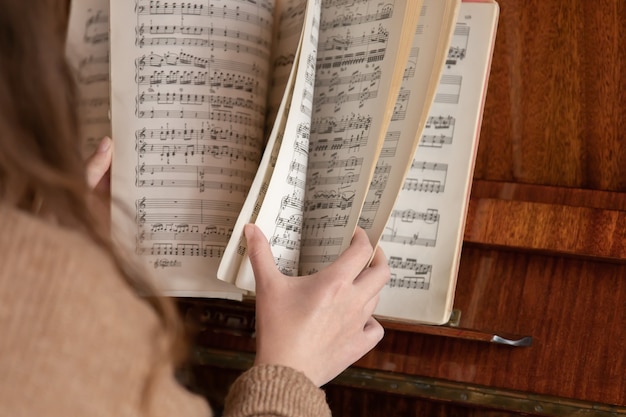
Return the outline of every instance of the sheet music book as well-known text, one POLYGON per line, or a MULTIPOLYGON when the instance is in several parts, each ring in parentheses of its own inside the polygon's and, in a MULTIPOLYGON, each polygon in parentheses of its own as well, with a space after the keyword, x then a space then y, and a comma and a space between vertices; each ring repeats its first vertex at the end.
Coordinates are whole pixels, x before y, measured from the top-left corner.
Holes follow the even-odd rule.
POLYGON ((180 2, 87 0, 73 3, 67 53, 74 65, 81 90, 86 143, 111 132, 115 142, 112 172, 112 196, 130 211, 130 215, 113 207, 113 224, 127 233, 127 245, 154 271, 158 287, 168 295, 239 299, 254 292, 254 279, 246 252, 243 225, 255 222, 269 239, 278 269, 291 277, 316 272, 335 260, 349 244, 356 226, 364 227, 372 243, 382 246, 393 271, 375 314, 385 318, 438 324, 446 322, 450 315, 498 13, 496 2, 462 2, 458 0, 421 0, 357 1, 321 0, 180 2))

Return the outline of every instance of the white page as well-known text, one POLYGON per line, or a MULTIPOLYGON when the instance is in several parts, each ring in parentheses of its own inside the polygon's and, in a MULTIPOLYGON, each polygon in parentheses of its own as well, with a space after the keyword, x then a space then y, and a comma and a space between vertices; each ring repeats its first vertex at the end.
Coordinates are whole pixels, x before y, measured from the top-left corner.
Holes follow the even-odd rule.
POLYGON ((84 157, 91 155, 101 139, 105 136, 111 136, 111 127, 109 117, 109 19, 109 0, 83 0, 72 2, 68 27, 66 50, 67 58, 75 73, 79 97, 79 107, 82 142, 82 153, 84 157))
MULTIPOLYGON (((112 193, 132 211, 135 249, 147 265, 156 269, 159 289, 169 295, 238 298, 241 292, 232 285, 216 279, 216 271, 237 216, 256 171, 263 149, 273 23, 273 3, 263 0, 253 3, 242 1, 194 1, 174 3, 139 0, 135 2, 113 2, 111 9, 111 49, 112 117, 115 152, 112 170, 112 193)), ((116 212, 115 224, 122 225, 125 219, 116 212)))
POLYGON ((462 3, 456 29, 451 44, 450 53, 425 131, 414 157, 414 161, 380 243, 388 258, 393 277, 383 291, 376 314, 393 319, 417 320, 440 325, 448 320, 451 312, 466 215, 486 87, 498 13, 497 3, 462 3))

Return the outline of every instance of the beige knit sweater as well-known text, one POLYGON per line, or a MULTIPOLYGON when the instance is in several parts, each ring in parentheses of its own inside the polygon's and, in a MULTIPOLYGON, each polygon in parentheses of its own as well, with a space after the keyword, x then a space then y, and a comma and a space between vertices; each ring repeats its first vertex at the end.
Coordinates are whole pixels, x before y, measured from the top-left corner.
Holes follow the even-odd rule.
MULTIPOLYGON (((204 400, 191 394, 177 384, 169 367, 156 373, 150 393, 147 411, 140 407, 142 392, 154 363, 151 357, 158 332, 158 320, 150 307, 134 295, 99 249, 81 234, 61 228, 12 209, 0 206, 0 370, 0 417, 38 416, 57 417, 96 416, 119 417, 143 415, 177 417, 210 416, 211 412, 204 400)), ((330 412, 326 403, 324 393, 302 374, 292 369, 278 366, 254 367, 240 377, 231 388, 226 402, 225 417, 260 416, 329 416, 330 412)))

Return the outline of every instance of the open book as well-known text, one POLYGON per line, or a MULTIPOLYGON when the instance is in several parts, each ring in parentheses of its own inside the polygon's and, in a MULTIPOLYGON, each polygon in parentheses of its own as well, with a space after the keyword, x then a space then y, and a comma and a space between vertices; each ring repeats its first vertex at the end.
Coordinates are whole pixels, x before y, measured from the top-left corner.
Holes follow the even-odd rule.
POLYGON ((169 295, 239 299, 255 289, 242 231, 245 223, 256 222, 269 239, 278 268, 287 275, 310 274, 333 262, 348 245, 356 226, 364 227, 372 243, 383 246, 393 273, 376 313, 385 318, 440 324, 448 320, 451 310, 477 142, 498 13, 495 2, 462 3, 458 0, 268 1, 111 2, 94 0, 73 3, 68 40, 68 57, 74 63, 83 94, 85 144, 111 133, 116 144, 111 177, 113 198, 132 210, 132 215, 113 210, 113 224, 129 232, 129 244, 154 271, 160 289, 169 295))

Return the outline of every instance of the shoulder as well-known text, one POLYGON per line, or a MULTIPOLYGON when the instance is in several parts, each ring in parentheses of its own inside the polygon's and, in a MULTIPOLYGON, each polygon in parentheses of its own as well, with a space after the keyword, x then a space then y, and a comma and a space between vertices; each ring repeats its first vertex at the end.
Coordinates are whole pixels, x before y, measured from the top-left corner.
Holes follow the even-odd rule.
POLYGON ((109 256, 85 235, 14 210, 0 207, 0 217, 4 223, 0 238, 0 325, 4 335, 0 340, 0 367, 4 377, 0 384, 0 403, 14 405, 16 410, 30 403, 30 414, 64 415, 93 414, 127 415, 140 404, 146 383, 155 374, 155 391, 152 396, 165 409, 174 404, 190 411, 189 415, 207 414, 206 405, 176 384, 171 372, 153 374, 160 327, 156 315, 148 305, 139 298, 123 280, 109 256), (35 398, 39 401, 31 402, 28 398, 35 398))
MULTIPOLYGON (((18 293, 30 300, 61 302, 69 308, 81 300, 88 308, 90 299, 96 300, 115 288, 119 291, 123 290, 122 280, 109 256, 85 234, 33 216, 15 209, 0 206, 0 217, 3 221, 4 229, 0 235, 0 256, 3 266, 0 272, 0 297, 18 293)), ((21 299, 14 299, 10 302, 18 303, 21 299)))

